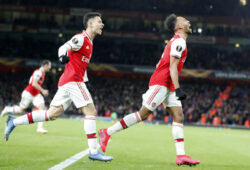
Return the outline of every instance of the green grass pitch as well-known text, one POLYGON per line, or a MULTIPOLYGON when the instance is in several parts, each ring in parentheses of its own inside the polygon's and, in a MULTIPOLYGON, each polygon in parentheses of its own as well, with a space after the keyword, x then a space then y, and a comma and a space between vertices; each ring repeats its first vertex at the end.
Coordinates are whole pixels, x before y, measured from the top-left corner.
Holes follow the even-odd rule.
MULTIPOLYGON (((250 169, 250 130, 240 130, 209 128, 189 127, 184 127, 185 141, 185 147, 186 153, 192 157, 201 161, 200 165, 193 167, 184 166, 178 167, 175 163, 175 147, 171 132, 171 126, 163 125, 150 125, 140 124, 135 126, 114 135, 107 149, 107 154, 114 157, 114 161, 106 163, 88 160, 87 156, 81 159, 67 168, 69 170, 87 169, 100 170, 104 169, 109 170, 128 170, 126 169, 142 170, 146 169, 155 170, 165 169, 169 170, 176 169, 193 169, 212 170, 216 169, 221 170, 231 170, 250 169)), ((49 131, 48 135, 36 134, 36 125, 24 126, 17 127, 12 133, 8 142, 3 139, 3 135, 6 118, 0 118, 0 170, 7 170, 18 169, 23 170, 30 170, 47 169, 61 162, 87 148, 87 141, 83 129, 83 121, 79 120, 59 119, 53 122, 46 122, 45 126, 49 131)), ((114 124, 109 122, 97 122, 97 128, 103 128, 114 124)))

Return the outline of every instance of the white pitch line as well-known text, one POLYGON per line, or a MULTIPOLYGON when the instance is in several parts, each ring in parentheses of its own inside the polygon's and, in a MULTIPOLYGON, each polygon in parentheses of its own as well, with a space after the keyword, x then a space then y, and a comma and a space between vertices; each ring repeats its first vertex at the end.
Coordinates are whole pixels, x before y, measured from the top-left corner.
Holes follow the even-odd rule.
POLYGON ((85 149, 87 150, 84 150, 79 153, 78 153, 62 162, 48 169, 49 170, 62 170, 67 167, 79 160, 85 156, 89 153, 89 149, 85 149))
MULTIPOLYGON (((86 149, 82 151, 69 158, 62 162, 48 169, 49 170, 62 170, 67 167, 79 160, 85 156, 89 153, 89 149, 86 149)), ((99 149, 100 148, 100 144, 98 144, 97 149, 99 149)), ((108 143, 112 142, 111 141, 111 139, 109 139, 108 143)))
MULTIPOLYGON (((61 162, 58 164, 48 169, 49 170, 62 170, 67 167, 79 160, 85 156, 89 153, 89 149, 86 149, 82 151, 69 158, 62 162, 61 162)), ((101 148, 100 147, 100 146, 98 143, 97 149, 101 148)))

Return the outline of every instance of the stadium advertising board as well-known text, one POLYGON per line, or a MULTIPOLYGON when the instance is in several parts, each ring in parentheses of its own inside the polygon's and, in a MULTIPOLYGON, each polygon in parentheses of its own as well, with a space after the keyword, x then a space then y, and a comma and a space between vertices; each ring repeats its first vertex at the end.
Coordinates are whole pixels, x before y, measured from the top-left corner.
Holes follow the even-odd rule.
MULTIPOLYGON (((250 80, 250 74, 248 73, 231 72, 227 72, 212 70, 207 70, 187 69, 183 69, 180 76, 184 77, 197 78, 214 78, 225 79, 246 80, 250 80)), ((106 64, 90 63, 89 66, 89 71, 110 72, 116 72, 138 74, 152 74, 155 69, 154 67, 148 66, 136 66, 132 65, 106 64)), ((14 66, 25 67, 35 67, 40 66, 40 62, 36 60, 28 59, 14 59, 0 58, 0 67, 10 67, 14 66)), ((55 67, 64 67, 64 65, 62 65, 56 62, 52 62, 52 66, 55 67)))

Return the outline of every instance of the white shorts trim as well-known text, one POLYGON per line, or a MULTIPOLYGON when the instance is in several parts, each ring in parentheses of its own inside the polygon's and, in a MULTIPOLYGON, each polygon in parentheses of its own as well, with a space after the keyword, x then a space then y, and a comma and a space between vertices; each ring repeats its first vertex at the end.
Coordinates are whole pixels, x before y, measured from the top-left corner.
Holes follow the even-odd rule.
POLYGON ((93 102, 92 98, 84 82, 70 82, 69 83, 62 85, 64 86, 59 86, 57 91, 50 105, 53 106, 58 106, 62 105, 65 111, 69 106, 73 102, 76 107, 79 108, 85 106, 90 103, 94 103, 93 102))
POLYGON ((22 97, 20 102, 19 105, 21 107, 24 109, 27 109, 31 103, 36 107, 38 107, 40 105, 45 103, 43 96, 40 94, 39 94, 35 96, 33 96, 28 92, 24 90, 22 93, 21 97, 22 97))
POLYGON ((177 98, 175 92, 169 90, 167 87, 159 85, 153 85, 155 86, 150 86, 148 90, 144 93, 142 97, 143 99, 142 105, 149 109, 149 110, 154 111, 160 104, 164 104, 164 107, 169 107, 180 106, 180 107, 182 106, 181 101, 177 100, 177 98))

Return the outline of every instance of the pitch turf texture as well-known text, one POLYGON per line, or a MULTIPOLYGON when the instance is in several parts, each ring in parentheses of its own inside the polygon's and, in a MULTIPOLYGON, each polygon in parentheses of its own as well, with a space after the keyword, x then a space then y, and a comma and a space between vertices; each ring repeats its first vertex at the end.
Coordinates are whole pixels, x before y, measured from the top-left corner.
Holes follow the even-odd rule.
MULTIPOLYGON (((185 127, 185 148, 187 154, 201 161, 200 165, 193 167, 184 166, 178 167, 175 163, 175 148, 171 133, 171 126, 165 125, 150 125, 140 124, 116 134, 112 137, 112 141, 110 142, 106 153, 113 156, 114 160, 108 163, 95 161, 90 161, 87 155, 75 163, 65 169, 89 169, 100 170, 105 169, 109 170, 146 169, 154 170, 165 169, 200 169, 205 170, 207 169, 230 170, 250 169, 250 130, 217 129, 215 128, 185 127)), ((29 170, 47 169, 61 162, 87 148, 87 141, 83 129, 83 121, 79 120, 59 119, 53 122, 46 122, 45 126, 49 131, 48 135, 36 134, 36 125, 17 127, 12 133, 8 142, 4 141, 3 134, 6 118, 0 118, 0 129, 1 133, 0 148, 0 170, 12 169, 29 170)), ((97 128, 103 128, 114 124, 109 122, 97 122, 97 128)))

